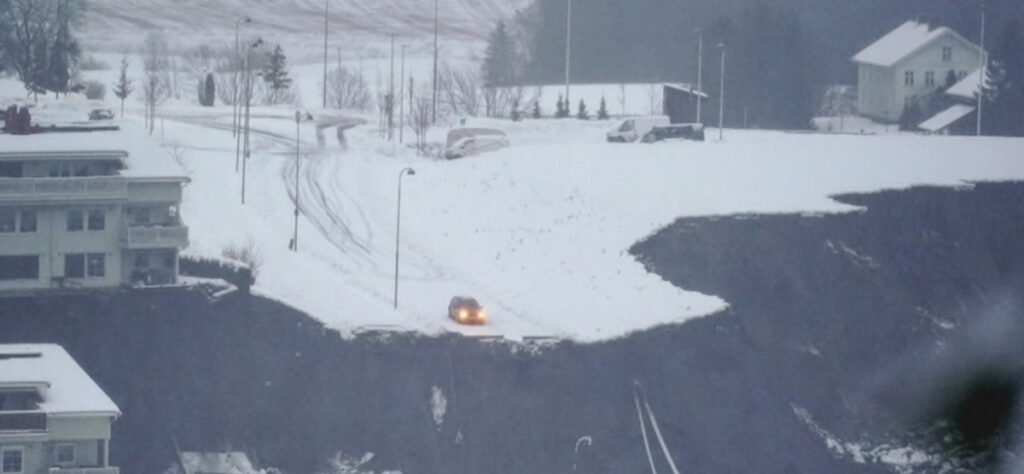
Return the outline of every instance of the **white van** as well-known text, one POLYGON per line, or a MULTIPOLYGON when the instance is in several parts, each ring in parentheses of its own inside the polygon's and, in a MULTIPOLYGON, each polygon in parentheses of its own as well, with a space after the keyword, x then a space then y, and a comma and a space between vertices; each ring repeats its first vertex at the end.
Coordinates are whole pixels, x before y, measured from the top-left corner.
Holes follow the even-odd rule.
POLYGON ((450 130, 448 135, 445 153, 445 159, 456 159, 509 147, 510 143, 508 137, 503 131, 494 129, 468 128, 450 130))
POLYGON ((607 142, 620 142, 625 143, 638 141, 656 127, 667 126, 671 123, 668 116, 648 116, 627 119, 617 128, 607 133, 607 142))

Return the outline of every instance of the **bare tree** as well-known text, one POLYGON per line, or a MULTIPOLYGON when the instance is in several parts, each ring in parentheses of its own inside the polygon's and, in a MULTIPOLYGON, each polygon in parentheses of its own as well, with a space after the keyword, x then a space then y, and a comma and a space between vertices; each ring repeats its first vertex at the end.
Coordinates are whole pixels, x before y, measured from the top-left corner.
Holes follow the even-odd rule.
POLYGON ((362 74, 344 67, 339 67, 330 72, 327 79, 328 89, 328 102, 332 108, 365 111, 370 109, 372 101, 370 92, 367 82, 362 74))
POLYGON ((440 105, 442 109, 454 115, 462 115, 475 116, 479 114, 483 98, 481 93, 479 73, 473 69, 455 70, 443 64, 439 75, 440 105))
POLYGON ((156 32, 148 34, 144 42, 143 60, 144 62, 145 80, 143 84, 143 98, 146 110, 146 122, 149 133, 152 134, 155 127, 156 110, 170 95, 170 81, 168 75, 168 71, 170 63, 168 46, 162 34, 156 32))
POLYGON ((432 124, 432 98, 429 93, 422 93, 412 101, 412 106, 410 112, 410 124, 416 135, 418 153, 423 153, 426 148, 426 136, 432 124))
POLYGON ((120 65, 120 71, 118 81, 114 86, 114 94, 120 99, 121 105, 121 116, 123 119, 124 113, 124 104, 125 100, 134 90, 132 82, 128 77, 127 73, 129 64, 126 56, 122 58, 120 65))

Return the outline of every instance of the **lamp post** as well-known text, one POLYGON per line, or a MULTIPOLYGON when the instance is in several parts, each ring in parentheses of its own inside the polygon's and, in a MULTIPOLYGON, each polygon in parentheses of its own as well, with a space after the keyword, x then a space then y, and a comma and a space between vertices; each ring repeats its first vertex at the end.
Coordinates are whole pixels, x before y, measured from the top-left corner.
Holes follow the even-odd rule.
POLYGON ((324 47, 323 86, 322 93, 323 101, 322 106, 325 110, 327 107, 327 79, 328 71, 327 73, 328 63, 328 25, 329 19, 328 15, 329 11, 329 7, 328 0, 325 0, 324 29, 324 47))
MULTIPOLYGON (((235 63, 234 82, 233 101, 233 121, 232 132, 233 136, 237 136, 238 132, 238 113, 239 109, 238 102, 239 93, 238 89, 239 85, 239 74, 235 63)), ((247 16, 242 16, 236 20, 235 33, 235 40, 234 57, 237 62, 239 55, 239 37, 240 25, 243 23, 251 23, 251 18, 247 16)), ((237 150, 236 152, 236 165, 237 163, 237 150)))
POLYGON ((301 111, 295 111, 296 131, 296 159, 295 163, 296 167, 295 188, 295 193, 294 226, 292 244, 292 251, 298 252, 298 242, 297 238, 298 232, 298 222, 300 210, 300 189, 299 185, 300 175, 300 129, 301 111))
POLYGON ((722 141, 723 137, 723 128, 725 85, 725 71, 726 51, 726 47, 724 43, 719 43, 718 46, 721 50, 720 94, 719 126, 719 141, 722 141))
POLYGON ((981 3, 981 23, 979 52, 980 54, 980 64, 978 96, 977 100, 976 135, 981 136, 983 102, 985 75, 986 77, 987 61, 986 54, 984 49, 986 14, 984 6, 984 2, 981 3))
POLYGON ((439 53, 438 49, 439 13, 439 0, 435 0, 434 31, 433 83, 432 84, 432 118, 431 123, 436 125, 437 119, 437 106, 438 84, 438 57, 439 53))
POLYGON ((408 167, 401 170, 399 174, 398 181, 397 215, 396 222, 395 266, 394 295, 394 309, 397 310, 398 298, 399 272, 399 243, 400 235, 401 213, 402 177, 406 175, 415 176, 415 169, 408 167))
POLYGON ((259 38, 246 48, 245 65, 245 81, 246 85, 245 92, 245 110, 243 140, 243 154, 241 166, 242 170, 241 203, 245 205, 247 162, 250 156, 250 143, 249 139, 250 131, 250 118, 252 78, 251 75, 251 54, 252 50, 257 48, 264 42, 259 38))
POLYGON ((566 110, 568 110, 570 102, 569 98, 570 90, 570 69, 571 47, 571 29, 572 7, 572 0, 567 0, 567 12, 566 41, 565 79, 566 97, 565 101, 566 105, 566 110))
POLYGON ((698 35, 698 68, 697 72, 698 76, 697 81, 697 89, 696 120, 697 124, 701 122, 702 90, 702 81, 703 37, 703 33, 701 28, 697 28, 696 31, 698 35))
POLYGON ((401 65, 399 81, 400 86, 399 99, 398 99, 400 111, 399 136, 399 142, 404 144, 404 115, 405 107, 404 103, 405 81, 404 82, 405 74, 405 63, 406 51, 409 45, 401 45, 401 65))
POLYGON ((580 445, 584 443, 588 446, 591 446, 592 442, 592 438, 589 436, 582 436, 576 441, 574 451, 574 459, 573 468, 572 472, 575 473, 577 469, 577 465, 579 457, 579 451, 580 445))

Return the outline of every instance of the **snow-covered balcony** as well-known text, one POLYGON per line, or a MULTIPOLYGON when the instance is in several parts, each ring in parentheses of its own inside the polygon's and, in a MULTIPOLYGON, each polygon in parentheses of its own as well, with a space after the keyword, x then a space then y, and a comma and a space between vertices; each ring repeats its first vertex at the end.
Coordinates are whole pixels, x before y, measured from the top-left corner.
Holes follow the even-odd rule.
POLYGON ((34 411, 0 411, 0 433, 19 432, 43 432, 47 431, 47 416, 45 412, 36 410, 34 411))
POLYGON ((89 467, 63 468, 55 467, 49 469, 49 474, 119 474, 119 467, 89 467))
POLYGON ((132 226, 126 223, 122 228, 122 243, 124 247, 132 250, 174 248, 182 249, 188 246, 189 240, 189 229, 179 223, 159 226, 132 226))
POLYGON ((120 177, 69 177, 67 178, 0 178, 0 202, 57 201, 64 201, 71 200, 78 201, 124 199, 128 196, 127 180, 120 177))

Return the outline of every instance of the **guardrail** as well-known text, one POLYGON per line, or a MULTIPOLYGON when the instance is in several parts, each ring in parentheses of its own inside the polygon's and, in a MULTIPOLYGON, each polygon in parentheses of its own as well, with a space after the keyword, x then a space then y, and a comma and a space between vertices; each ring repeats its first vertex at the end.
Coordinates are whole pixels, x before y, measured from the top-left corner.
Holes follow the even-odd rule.
POLYGON ((82 178, 0 178, 0 201, 15 201, 31 199, 51 200, 80 199, 125 199, 128 194, 127 181, 121 177, 84 177, 82 178))
POLYGON ((189 227, 181 226, 132 227, 124 226, 125 231, 122 236, 122 241, 127 248, 134 249, 167 248, 184 248, 188 246, 189 238, 189 227))
POLYGON ((80 468, 49 468, 49 474, 119 474, 119 467, 84 467, 80 468))
POLYGON ((13 412, 0 412, 0 432, 11 431, 47 431, 47 416, 45 412, 30 411, 15 411, 13 412))

